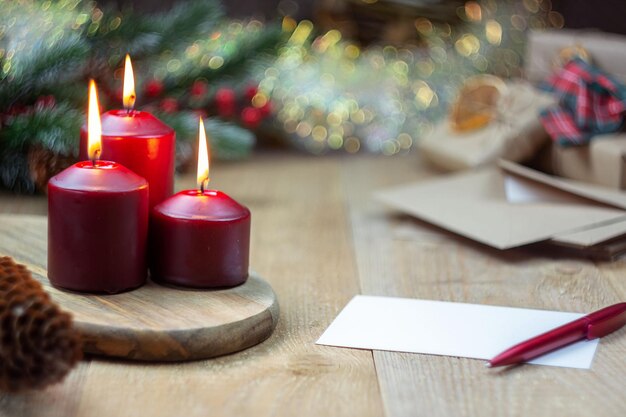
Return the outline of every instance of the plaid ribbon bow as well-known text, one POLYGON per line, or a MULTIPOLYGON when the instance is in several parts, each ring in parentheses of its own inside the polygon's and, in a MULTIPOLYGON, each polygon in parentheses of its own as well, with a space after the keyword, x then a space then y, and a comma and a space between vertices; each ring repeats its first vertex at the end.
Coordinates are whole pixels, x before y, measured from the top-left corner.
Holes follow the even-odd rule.
POLYGON ((554 94, 559 101, 557 106, 547 108, 540 113, 540 119, 546 131, 555 142, 565 146, 582 145, 587 143, 597 134, 613 132, 619 130, 623 123, 626 110, 626 87, 598 68, 579 58, 575 58, 569 62, 557 73, 551 76, 540 88, 554 94))

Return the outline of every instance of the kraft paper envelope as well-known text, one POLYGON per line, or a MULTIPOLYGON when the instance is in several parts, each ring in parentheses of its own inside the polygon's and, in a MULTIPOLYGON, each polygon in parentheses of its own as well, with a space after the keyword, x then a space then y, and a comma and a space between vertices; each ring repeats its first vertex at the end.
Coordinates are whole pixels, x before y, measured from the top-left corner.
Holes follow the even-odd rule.
POLYGON ((626 221, 620 221, 622 222, 611 223, 601 226, 557 235, 552 238, 553 241, 578 247, 589 247, 622 236, 626 235, 626 221))
MULTIPOLYGON (((583 314, 530 309, 390 297, 356 296, 348 304, 318 340, 316 344, 367 349, 408 352, 485 359, 489 359, 511 346, 583 316, 583 314)), ((582 341, 534 359, 530 363, 536 364, 589 369, 598 344, 597 340, 582 341)))
MULTIPOLYGON (((555 188, 517 175, 505 175, 504 181, 507 200, 511 203, 546 202, 584 205, 595 204, 593 201, 555 188)), ((576 230, 558 234, 552 237, 552 241, 570 246, 581 248, 592 246, 618 237, 626 235, 626 218, 617 218, 602 224, 594 224, 576 230)))
MULTIPOLYGON (((519 184, 527 177, 544 195, 544 199, 510 202, 507 198, 505 182, 509 176, 500 168, 491 167, 397 187, 379 192, 375 195, 381 201, 393 207, 443 228, 498 249, 505 249, 546 240, 558 235, 588 229, 626 220, 626 212, 619 207, 626 207, 626 196, 621 196, 619 192, 611 193, 588 186, 577 188, 577 184, 568 183, 565 187, 553 181, 537 181, 534 176, 526 176, 524 170, 516 170, 519 184)), ((513 169, 518 168, 512 163, 513 169)))
MULTIPOLYGON (((531 169, 509 161, 501 160, 498 165, 507 172, 514 174, 505 178, 505 186, 508 202, 548 201, 575 204, 591 204, 598 203, 626 209, 626 193, 605 187, 551 176, 531 169)), ((601 225, 594 224, 581 229, 567 232, 553 236, 552 241, 579 247, 588 247, 626 235, 626 219, 618 219, 609 221, 601 225)))
POLYGON ((554 177, 509 161, 501 160, 497 164, 505 171, 550 187, 554 189, 559 190, 593 201, 617 208, 626 209, 626 193, 610 188, 567 179, 554 177))

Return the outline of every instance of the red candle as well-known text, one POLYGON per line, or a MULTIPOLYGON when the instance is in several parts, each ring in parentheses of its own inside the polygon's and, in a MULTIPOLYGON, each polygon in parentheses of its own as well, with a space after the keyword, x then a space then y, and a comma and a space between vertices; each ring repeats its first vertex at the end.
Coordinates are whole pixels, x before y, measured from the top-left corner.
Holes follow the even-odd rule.
POLYGON ((99 114, 95 86, 92 80, 90 87, 88 126, 89 130, 89 155, 92 160, 80 162, 63 171, 48 182, 48 277, 52 285, 70 290, 97 293, 116 293, 134 288, 143 284, 147 278, 146 247, 148 228, 148 184, 146 180, 118 163, 95 160, 100 152, 99 133, 99 114))
MULTIPOLYGON (((113 110, 102 114, 102 135, 103 149, 101 158, 118 162, 144 178, 148 181, 150 188, 150 208, 169 197, 173 194, 175 161, 175 131, 151 114, 147 112, 133 110, 135 100, 134 83, 131 63, 127 54, 125 68, 123 97, 125 110, 113 110)), ((87 159, 87 131, 84 126, 81 130, 80 155, 82 159, 87 159)))
POLYGON ((205 190, 204 186, 208 181, 208 154, 204 127, 200 119, 199 140, 198 189, 182 191, 156 206, 151 212, 150 225, 150 270, 152 279, 159 282, 181 286, 200 288, 225 287, 238 285, 246 281, 248 274, 251 214, 249 210, 222 192, 214 190, 205 190))

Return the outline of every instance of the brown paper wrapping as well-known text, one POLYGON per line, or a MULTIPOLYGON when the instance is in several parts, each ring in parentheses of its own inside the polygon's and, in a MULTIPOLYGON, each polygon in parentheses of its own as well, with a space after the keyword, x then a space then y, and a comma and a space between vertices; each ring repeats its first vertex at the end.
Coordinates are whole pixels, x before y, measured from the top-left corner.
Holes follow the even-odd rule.
POLYGON ((500 157, 514 161, 523 161, 532 157, 548 140, 548 136, 541 124, 538 115, 541 110, 555 102, 552 96, 536 89, 525 81, 508 81, 506 91, 503 95, 502 104, 498 109, 498 116, 484 128, 459 133, 453 129, 448 118, 442 120, 436 125, 431 134, 423 138, 418 144, 421 153, 434 164, 444 169, 453 171, 467 169, 495 163, 500 157))
POLYGON ((582 181, 617 189, 626 189, 626 133, 617 133, 596 136, 589 145, 577 147, 563 147, 553 143, 540 156, 538 163, 538 168, 549 173, 580 181, 582 181))

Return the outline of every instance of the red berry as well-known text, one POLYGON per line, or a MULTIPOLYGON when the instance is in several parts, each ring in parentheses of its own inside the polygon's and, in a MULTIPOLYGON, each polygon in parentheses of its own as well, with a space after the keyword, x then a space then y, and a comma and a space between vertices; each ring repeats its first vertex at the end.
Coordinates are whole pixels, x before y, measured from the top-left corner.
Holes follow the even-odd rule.
POLYGON ((17 105, 12 105, 8 110, 7 114, 8 114, 12 116, 23 114, 29 114, 33 112, 32 107, 28 107, 20 104, 15 104, 17 105))
POLYGON ((236 98, 233 90, 226 88, 222 88, 217 91, 215 96, 215 100, 217 107, 218 114, 223 117, 230 117, 234 115, 235 111, 236 98))
POLYGON ((245 96, 247 100, 251 101, 254 97, 257 94, 258 90, 257 86, 251 85, 252 86, 248 86, 245 91, 245 96))
POLYGON ((216 93, 215 99, 218 104, 223 104, 234 103, 235 101, 235 93, 232 89, 226 88, 220 88, 216 93))
POLYGON ((191 95, 197 97, 201 97, 205 95, 208 91, 208 85, 206 81, 202 80, 197 80, 192 84, 191 88, 191 92, 190 90, 191 95))
POLYGON ((164 91, 164 87, 163 83, 159 80, 154 79, 145 84, 145 92, 146 96, 151 97, 156 97, 160 96, 163 92, 164 91))
POLYGON ((262 120, 262 116, 260 110, 256 108, 252 107, 245 107, 241 114, 241 119, 244 125, 250 128, 256 128, 262 120))
POLYGON ((163 111, 167 113, 172 113, 177 111, 179 107, 179 104, 177 100, 173 98, 166 98, 161 101, 160 106, 163 111))

